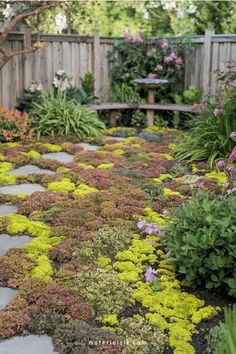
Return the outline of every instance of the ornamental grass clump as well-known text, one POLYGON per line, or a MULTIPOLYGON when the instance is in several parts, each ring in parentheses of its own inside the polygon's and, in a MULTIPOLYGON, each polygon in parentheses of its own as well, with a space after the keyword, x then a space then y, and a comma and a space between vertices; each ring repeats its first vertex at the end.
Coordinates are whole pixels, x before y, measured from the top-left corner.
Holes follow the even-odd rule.
POLYGON ((36 134, 38 138, 43 135, 50 136, 74 135, 79 137, 92 136, 97 136, 101 135, 105 127, 104 123, 100 121, 95 111, 89 110, 73 101, 67 101, 63 95, 58 93, 56 96, 44 93, 42 101, 40 104, 34 102, 31 115, 36 134))
POLYGON ((201 160, 207 160, 210 166, 213 166, 215 159, 222 157, 227 157, 235 145, 235 142, 230 137, 231 132, 236 131, 236 122, 235 118, 236 110, 236 90, 228 83, 231 82, 220 77, 220 86, 221 90, 217 96, 209 96, 202 100, 201 104, 194 104, 192 110, 196 112, 197 116, 192 121, 191 131, 185 136, 175 150, 176 157, 182 160, 188 160, 192 161, 201 160))

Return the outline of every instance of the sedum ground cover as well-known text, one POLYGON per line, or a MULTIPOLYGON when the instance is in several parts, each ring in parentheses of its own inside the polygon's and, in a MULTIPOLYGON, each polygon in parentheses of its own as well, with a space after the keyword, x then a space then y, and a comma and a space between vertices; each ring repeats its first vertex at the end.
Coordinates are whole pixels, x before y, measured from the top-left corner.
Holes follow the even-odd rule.
POLYGON ((132 136, 118 142, 110 135, 117 135, 115 130, 107 131, 111 138, 92 142, 98 144, 96 151, 85 151, 78 145, 62 139, 53 139, 49 142, 9 143, 0 146, 0 181, 2 185, 38 183, 47 190, 29 195, 0 195, 1 203, 10 202, 17 204, 17 214, 10 214, 0 218, 1 233, 15 234, 27 234, 33 237, 31 242, 18 249, 10 249, 0 260, 0 285, 18 289, 17 295, 0 314, 0 336, 2 340, 16 334, 47 333, 52 337, 55 349, 60 354, 95 354, 99 353, 150 354, 162 353, 189 354, 196 353, 191 339, 203 321, 210 321, 220 313, 221 308, 211 306, 181 286, 181 282, 176 276, 176 270, 164 242, 166 226, 171 223, 170 209, 181 204, 199 190, 210 190, 219 194, 227 179, 224 174, 209 170, 204 163, 195 164, 180 162, 174 159, 171 152, 175 145, 177 130, 150 128, 145 130, 138 136, 132 136), (24 176, 16 176, 8 171, 28 164, 55 171, 53 175, 35 174, 24 176), (51 152, 66 152, 74 156, 73 161, 67 164, 41 158, 42 154, 51 152))

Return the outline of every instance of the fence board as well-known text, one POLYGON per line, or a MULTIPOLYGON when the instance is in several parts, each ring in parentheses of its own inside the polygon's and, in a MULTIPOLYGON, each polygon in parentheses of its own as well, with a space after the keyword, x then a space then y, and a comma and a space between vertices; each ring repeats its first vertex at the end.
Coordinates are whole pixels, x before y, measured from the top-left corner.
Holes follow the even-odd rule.
MULTIPOLYGON (((50 35, 46 34, 40 36, 41 41, 45 42, 45 48, 39 52, 31 54, 25 58, 22 56, 15 57, 4 66, 0 73, 0 105, 9 108, 14 107, 16 98, 22 94, 23 88, 27 88, 30 82, 30 78, 42 83, 43 87, 48 90, 51 86, 51 83, 56 71, 62 69, 66 71, 69 76, 73 77, 74 86, 81 87, 81 80, 87 72, 91 72, 94 76, 98 75, 100 78, 98 91, 102 102, 107 102, 109 98, 111 79, 112 66, 107 57, 108 51, 112 49, 114 40, 119 39, 114 37, 99 37, 99 48, 97 43, 100 65, 95 71, 94 58, 94 36, 61 35, 50 35)), ((214 93, 217 89, 217 85, 215 80, 216 76, 214 72, 218 69, 222 70, 226 68, 224 61, 236 60, 236 35, 217 35, 213 34, 207 46, 207 59, 206 56, 206 45, 205 36, 195 36, 189 37, 194 45, 192 48, 186 50, 185 57, 185 70, 183 82, 184 89, 194 86, 201 88, 211 86, 214 93), (208 66, 208 73, 205 66, 208 66)), ((14 51, 23 49, 26 39, 23 32, 12 32, 4 45, 14 51)), ((175 37, 165 37, 174 43, 186 37, 177 36, 175 37)), ((149 43, 153 45, 162 38, 149 38, 149 43)), ((37 34, 32 34, 31 39, 33 43, 37 38, 37 34)))

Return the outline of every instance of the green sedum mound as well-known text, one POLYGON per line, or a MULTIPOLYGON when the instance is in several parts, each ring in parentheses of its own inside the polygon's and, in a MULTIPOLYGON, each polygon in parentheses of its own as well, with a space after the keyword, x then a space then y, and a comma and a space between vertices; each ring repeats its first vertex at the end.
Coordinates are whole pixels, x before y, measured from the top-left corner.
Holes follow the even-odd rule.
POLYGON ((223 196, 217 199, 213 196, 206 193, 203 193, 194 197, 190 200, 184 203, 179 207, 174 209, 172 214, 173 218, 166 230, 166 242, 173 258, 178 266, 179 273, 183 274, 185 285, 195 287, 202 286, 209 289, 222 287, 228 291, 229 295, 236 296, 236 274, 235 270, 236 258, 236 248, 235 244, 236 226, 236 197, 233 193, 227 196, 223 196))
POLYGON ((104 123, 100 121, 95 111, 89 110, 73 101, 66 101, 64 96, 61 94, 54 95, 44 93, 41 104, 34 102, 31 116, 38 138, 43 135, 48 136, 53 136, 74 135, 79 137, 90 136, 100 136, 105 127, 104 123))

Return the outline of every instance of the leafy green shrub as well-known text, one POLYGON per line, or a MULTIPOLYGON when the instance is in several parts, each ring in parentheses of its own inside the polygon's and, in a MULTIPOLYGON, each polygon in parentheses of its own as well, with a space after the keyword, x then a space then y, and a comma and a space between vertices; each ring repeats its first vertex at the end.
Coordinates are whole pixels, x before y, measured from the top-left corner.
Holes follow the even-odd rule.
POLYGON ((176 157, 182 160, 187 159, 192 161, 197 160, 207 160, 211 167, 215 159, 222 157, 226 157, 232 149, 235 144, 230 137, 231 132, 236 131, 236 122, 235 118, 236 110, 236 89, 227 86, 226 88, 221 90, 219 96, 206 98, 201 105, 195 104, 192 109, 200 114, 192 120, 192 129, 182 140, 176 149, 176 157))
POLYGON ((42 135, 56 136, 57 135, 75 135, 80 137, 85 136, 99 136, 105 127, 103 123, 98 118, 96 112, 87 109, 73 102, 67 102, 63 94, 58 94, 55 98, 53 94, 48 94, 44 93, 42 102, 40 104, 34 103, 32 112, 31 113, 38 138, 42 135))
POLYGON ((30 112, 33 106, 33 103, 36 102, 40 103, 40 102, 42 98, 42 89, 41 85, 36 82, 32 82, 29 88, 28 89, 24 89, 23 96, 22 98, 18 98, 16 99, 17 103, 16 109, 22 112, 30 112))
POLYGON ((86 93, 86 91, 84 89, 80 88, 72 87, 74 88, 68 88, 64 93, 65 97, 67 101, 72 101, 73 99, 76 103, 81 104, 92 104, 98 98, 93 95, 86 93))
POLYGON ((125 83, 120 83, 122 84, 114 84, 111 98, 112 102, 119 102, 134 103, 138 103, 142 102, 142 100, 136 88, 129 85, 125 83))
POLYGON ((139 110, 135 110, 132 114, 131 119, 131 126, 139 127, 144 128, 147 126, 147 118, 146 114, 139 110))
POLYGON ((191 87, 187 90, 185 90, 183 94, 184 98, 184 103, 187 104, 193 104, 197 102, 200 102, 202 97, 203 93, 201 89, 196 87, 191 87))
POLYGON ((236 306, 234 304, 233 309, 229 309, 225 308, 225 323, 221 323, 210 330, 209 334, 206 338, 208 343, 207 350, 209 354, 236 354, 236 306))
POLYGON ((185 285, 196 287, 200 285, 209 289, 221 287, 225 287, 228 291, 229 295, 236 296, 236 274, 235 270, 236 258, 236 248, 235 244, 236 226, 236 195, 230 194, 229 196, 216 198, 207 194, 203 193, 194 197, 177 208, 173 210, 173 219, 167 228, 166 233, 166 242, 174 260, 178 266, 179 273, 183 274, 185 285))

